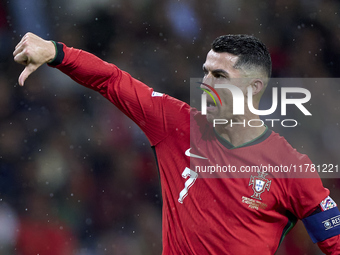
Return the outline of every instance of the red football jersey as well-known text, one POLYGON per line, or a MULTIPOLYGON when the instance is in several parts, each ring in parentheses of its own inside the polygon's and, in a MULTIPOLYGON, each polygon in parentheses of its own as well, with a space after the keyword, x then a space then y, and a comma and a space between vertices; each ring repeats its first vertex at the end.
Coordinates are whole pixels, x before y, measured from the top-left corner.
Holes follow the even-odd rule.
POLYGON ((80 84, 99 92, 135 122, 144 132, 155 149, 160 175, 163 200, 163 254, 194 254, 198 255, 211 254, 259 254, 263 255, 275 253, 283 236, 293 225, 296 218, 301 219, 309 215, 329 193, 323 186, 319 178, 288 178, 293 176, 287 174, 280 176, 285 178, 274 178, 275 173, 259 174, 255 172, 240 172, 245 166, 297 166, 311 163, 308 157, 299 153, 289 145, 285 139, 268 129, 258 138, 245 145, 235 148, 216 134, 213 127, 197 110, 193 109, 187 104, 167 95, 156 92, 141 82, 133 78, 127 73, 87 52, 63 46, 64 57, 56 67, 80 84), (237 171, 214 174, 206 173, 203 166, 232 166, 237 171))

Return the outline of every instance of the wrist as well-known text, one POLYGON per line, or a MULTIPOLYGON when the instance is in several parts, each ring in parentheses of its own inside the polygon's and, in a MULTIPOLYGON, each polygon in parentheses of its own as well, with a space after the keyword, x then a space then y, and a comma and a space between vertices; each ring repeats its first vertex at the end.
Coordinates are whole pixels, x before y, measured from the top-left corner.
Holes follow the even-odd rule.
POLYGON ((49 42, 51 45, 51 51, 50 51, 51 53, 49 58, 48 59, 47 63, 49 64, 53 62, 56 59, 57 55, 57 51, 58 53, 56 42, 52 41, 49 41, 49 42))
POLYGON ((53 44, 54 49, 53 47, 54 54, 53 58, 49 59, 52 61, 46 63, 48 64, 48 65, 52 67, 55 67, 61 64, 63 60, 65 55, 63 47, 65 46, 61 43, 53 41, 51 41, 51 45, 53 44))

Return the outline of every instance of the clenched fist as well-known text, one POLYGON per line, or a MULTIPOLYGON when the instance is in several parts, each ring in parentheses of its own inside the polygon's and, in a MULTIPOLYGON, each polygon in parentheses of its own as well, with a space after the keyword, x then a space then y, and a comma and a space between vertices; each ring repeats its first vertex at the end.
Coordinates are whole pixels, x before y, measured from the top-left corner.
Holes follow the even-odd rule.
POLYGON ((13 53, 14 59, 15 62, 22 64, 26 66, 22 72, 19 77, 19 85, 23 86, 25 81, 30 74, 34 72, 38 68, 45 63, 51 62, 54 58, 56 54, 56 50, 53 42, 45 40, 36 35, 32 33, 26 33, 19 43, 17 45, 13 53))

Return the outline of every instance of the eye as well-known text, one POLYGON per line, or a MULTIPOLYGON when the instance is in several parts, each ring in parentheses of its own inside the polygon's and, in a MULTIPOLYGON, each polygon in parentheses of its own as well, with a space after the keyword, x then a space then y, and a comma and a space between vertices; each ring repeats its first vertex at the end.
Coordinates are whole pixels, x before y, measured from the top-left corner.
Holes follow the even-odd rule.
POLYGON ((222 75, 217 73, 217 74, 214 75, 215 78, 226 78, 222 75))

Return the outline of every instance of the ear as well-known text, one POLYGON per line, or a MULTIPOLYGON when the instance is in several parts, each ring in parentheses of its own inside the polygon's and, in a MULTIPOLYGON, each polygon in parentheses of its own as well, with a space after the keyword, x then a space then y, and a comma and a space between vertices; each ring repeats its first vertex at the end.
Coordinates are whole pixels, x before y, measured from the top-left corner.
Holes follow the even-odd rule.
POLYGON ((252 88, 252 92, 253 96, 261 92, 264 88, 264 82, 262 80, 258 79, 255 79, 251 81, 250 85, 252 88))

